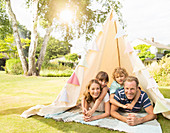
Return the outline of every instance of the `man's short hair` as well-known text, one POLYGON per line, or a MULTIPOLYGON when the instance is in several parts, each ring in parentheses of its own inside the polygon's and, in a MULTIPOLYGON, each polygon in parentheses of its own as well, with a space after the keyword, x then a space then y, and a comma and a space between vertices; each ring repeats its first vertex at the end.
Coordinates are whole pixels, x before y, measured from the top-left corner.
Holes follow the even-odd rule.
POLYGON ((124 83, 127 81, 130 82, 135 81, 136 83, 137 88, 139 84, 139 81, 137 77, 133 76, 129 76, 125 78, 124 83))

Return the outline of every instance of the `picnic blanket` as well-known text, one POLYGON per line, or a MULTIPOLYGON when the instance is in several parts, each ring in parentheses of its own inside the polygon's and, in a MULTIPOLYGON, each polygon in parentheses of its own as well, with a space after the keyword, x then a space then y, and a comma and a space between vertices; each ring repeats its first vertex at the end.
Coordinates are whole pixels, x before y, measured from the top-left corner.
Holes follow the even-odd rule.
MULTIPOLYGON (((142 124, 134 126, 129 126, 128 124, 118 120, 111 117, 109 117, 102 119, 97 120, 89 122, 85 122, 83 119, 83 114, 82 114, 80 109, 73 109, 75 110, 66 111, 61 113, 51 114, 46 115, 45 118, 51 118, 57 121, 72 122, 78 122, 84 124, 95 126, 96 126, 109 129, 114 130, 122 131, 130 133, 162 133, 162 131, 161 127, 159 123, 156 119, 148 122, 146 122, 142 124)), ((148 114, 146 113, 136 113, 136 116, 139 117, 143 117, 148 114)), ((103 112, 95 112, 94 115, 98 115, 103 112)), ((122 113, 122 115, 128 115, 128 113, 122 113)))

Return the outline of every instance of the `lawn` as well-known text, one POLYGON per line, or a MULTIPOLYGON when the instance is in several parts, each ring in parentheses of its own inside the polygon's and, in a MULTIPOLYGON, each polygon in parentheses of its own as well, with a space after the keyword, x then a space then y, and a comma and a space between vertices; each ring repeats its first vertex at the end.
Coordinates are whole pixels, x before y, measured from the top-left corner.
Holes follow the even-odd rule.
MULTIPOLYGON (((65 132, 72 133, 92 133, 90 132, 96 133, 101 132, 99 133, 104 133, 111 132, 116 133, 119 131, 113 131, 106 129, 72 122, 68 123, 61 122, 57 122, 52 119, 46 119, 42 117, 38 116, 34 116, 27 119, 20 117, 20 114, 24 111, 35 105, 40 104, 46 105, 52 103, 55 99, 64 85, 68 78, 62 77, 30 77, 18 75, 8 75, 4 72, 0 71, 0 126, 1 124, 0 132, 5 133, 20 133, 24 132, 25 133, 29 132, 48 133, 58 132, 61 133, 65 132)), ((163 132, 166 133, 170 132, 170 121, 165 118, 160 114, 158 116, 158 121, 160 122, 163 132)), ((160 90, 166 98, 170 98, 170 88, 166 87, 162 87, 160 90)))

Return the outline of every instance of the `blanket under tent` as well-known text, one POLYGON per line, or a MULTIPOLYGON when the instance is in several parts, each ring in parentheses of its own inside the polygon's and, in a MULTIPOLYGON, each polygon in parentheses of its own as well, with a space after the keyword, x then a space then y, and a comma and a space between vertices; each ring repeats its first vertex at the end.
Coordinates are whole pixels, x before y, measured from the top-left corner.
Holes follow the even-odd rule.
POLYGON ((119 25, 115 18, 115 12, 111 11, 103 25, 102 30, 98 34, 80 61, 75 70, 53 103, 47 106, 42 105, 38 105, 27 110, 22 113, 21 117, 27 118, 33 115, 37 115, 44 116, 48 114, 54 114, 63 112, 75 106, 78 100, 82 95, 89 80, 95 78, 95 75, 100 71, 104 71, 108 73, 110 80, 108 86, 113 82, 112 75, 113 70, 117 67, 122 67, 126 69, 129 75, 133 75, 138 78, 140 83, 140 87, 148 94, 151 99, 155 104, 154 111, 155 114, 162 113, 164 117, 170 119, 170 99, 166 99, 159 91, 158 86, 153 77, 150 76, 148 71, 134 51, 130 44, 126 41, 125 34, 119 25))
MULTIPOLYGON (((82 109, 77 106, 67 111, 59 113, 53 114, 49 114, 44 117, 47 118, 51 118, 57 121, 70 122, 74 122, 89 125, 95 126, 112 130, 116 130, 131 133, 145 133, 143 132, 150 133, 162 133, 162 131, 161 127, 159 123, 156 119, 139 125, 133 126, 129 126, 128 124, 118 120, 111 117, 109 117, 93 121, 89 122, 85 122, 83 119, 83 115, 81 110, 82 109)), ((143 117, 147 115, 147 113, 133 113, 138 117, 143 117)), ((98 115, 102 113, 103 112, 95 112, 94 115, 98 115)), ((122 113, 120 114, 126 116, 129 114, 127 113, 122 113)))

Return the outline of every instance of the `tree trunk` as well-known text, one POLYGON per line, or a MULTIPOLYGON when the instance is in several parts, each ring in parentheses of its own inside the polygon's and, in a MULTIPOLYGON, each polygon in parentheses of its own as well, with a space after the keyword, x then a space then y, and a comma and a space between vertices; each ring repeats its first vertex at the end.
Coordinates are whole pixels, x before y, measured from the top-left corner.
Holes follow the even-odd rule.
POLYGON ((28 64, 26 60, 26 58, 24 54, 23 49, 22 47, 20 38, 17 26, 17 22, 16 17, 12 10, 10 0, 6 0, 6 2, 8 13, 11 19, 12 23, 13 32, 15 40, 17 47, 18 52, 21 62, 24 73, 24 75, 26 75, 28 70, 28 64))
POLYGON ((38 4, 39 0, 34 0, 33 5, 32 3, 33 10, 32 8, 33 14, 33 26, 31 34, 31 43, 29 49, 29 53, 28 57, 29 61, 29 65, 28 76, 36 75, 36 69, 35 58, 35 54, 37 46, 38 36, 37 31, 38 15, 38 4))
POLYGON ((49 41, 50 35, 53 29, 52 26, 48 27, 46 30, 46 34, 45 34, 43 42, 40 53, 37 63, 36 62, 36 67, 38 67, 37 74, 38 76, 41 69, 42 63, 43 63, 45 54, 48 41, 49 41))

